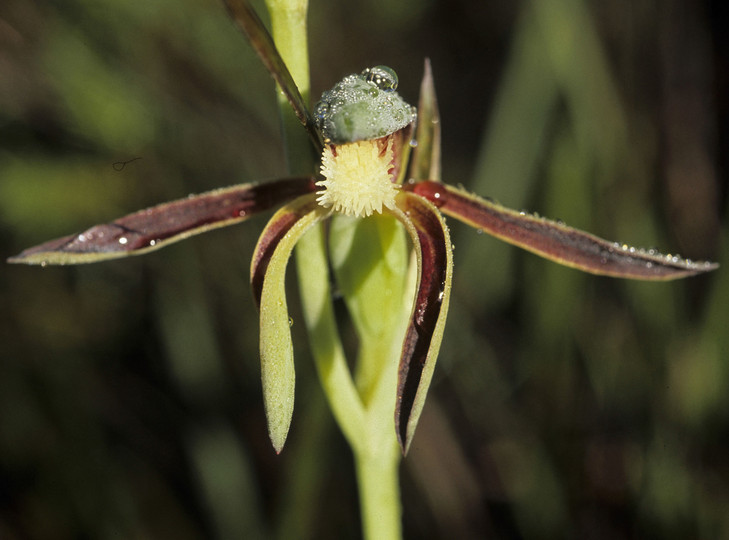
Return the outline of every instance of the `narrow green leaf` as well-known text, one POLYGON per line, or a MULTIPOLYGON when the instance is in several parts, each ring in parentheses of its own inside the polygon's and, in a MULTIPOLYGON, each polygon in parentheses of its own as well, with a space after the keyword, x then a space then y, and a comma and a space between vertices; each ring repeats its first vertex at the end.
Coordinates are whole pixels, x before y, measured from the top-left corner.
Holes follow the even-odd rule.
POLYGON ((410 173, 410 177, 420 180, 429 180, 440 181, 441 175, 441 142, 440 119, 430 60, 426 58, 423 78, 421 82, 416 135, 417 146, 414 148, 410 173))
POLYGON ((285 272, 293 247, 306 231, 329 213, 318 204, 313 196, 304 196, 286 205, 273 216, 263 233, 256 248, 251 271, 251 281, 256 292, 258 276, 264 275, 260 291, 260 345, 261 367, 264 401, 270 439, 277 453, 281 452, 287 436, 293 412, 295 379, 293 348, 285 290, 285 272))
POLYGON ((454 187, 434 182, 426 181, 405 186, 409 189, 434 203, 442 212, 493 236, 560 264, 594 274, 615 277, 646 280, 668 280, 686 277, 717 269, 719 264, 703 261, 695 262, 670 254, 662 254, 652 249, 640 249, 616 242, 611 242, 563 224, 523 212, 517 212, 454 187))
POLYGON ((411 237, 417 258, 418 268, 417 291, 402 351, 399 367, 397 400, 395 414, 396 431, 403 453, 407 452, 412 440, 432 377, 443 335, 450 296, 452 275, 452 247, 448 229, 440 213, 431 202, 404 190, 396 199, 398 210, 393 213, 404 225, 411 237))
POLYGON ((126 216, 109 223, 95 226, 79 234, 59 238, 28 249, 7 261, 13 263, 63 265, 89 263, 146 253, 194 235, 214 229, 236 224, 293 198, 317 190, 312 177, 282 179, 268 182, 244 184, 220 189, 155 206, 126 216))

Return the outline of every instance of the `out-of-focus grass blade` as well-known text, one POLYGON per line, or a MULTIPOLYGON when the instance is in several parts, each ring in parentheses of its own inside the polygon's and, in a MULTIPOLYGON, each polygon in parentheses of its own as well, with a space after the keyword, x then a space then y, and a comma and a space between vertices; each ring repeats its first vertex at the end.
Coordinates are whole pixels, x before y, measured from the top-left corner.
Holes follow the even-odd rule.
POLYGON ((503 240, 561 264, 595 274, 616 277, 646 280, 670 280, 703 273, 718 268, 718 264, 709 262, 694 262, 675 255, 664 255, 652 249, 647 250, 635 248, 621 243, 607 241, 585 232, 567 226, 563 224, 523 212, 517 212, 454 187, 434 182, 427 181, 409 185, 409 189, 431 201, 444 213, 503 240))
POLYGON ((97 225, 81 233, 53 240, 28 249, 16 256, 9 258, 7 262, 45 265, 50 264, 59 265, 88 263, 146 253, 191 236, 213 229, 233 225, 303 194, 317 190, 312 177, 299 177, 282 179, 268 182, 243 184, 224 188, 162 204, 131 214, 106 224, 97 225))
POLYGON ((405 454, 412 440, 432 377, 444 330, 450 296, 452 275, 452 248, 448 230, 440 214, 432 204, 404 190, 396 198, 397 206, 401 212, 393 213, 404 225, 410 235, 416 251, 418 267, 417 292, 403 345, 399 368, 395 421, 398 440, 405 454))
POLYGON ((306 104, 286 65, 279 53, 271 36, 256 13, 246 0, 225 0, 225 4, 231 17, 241 29, 265 66, 291 105, 297 117, 306 129, 316 148, 317 152, 321 153, 323 143, 306 104))

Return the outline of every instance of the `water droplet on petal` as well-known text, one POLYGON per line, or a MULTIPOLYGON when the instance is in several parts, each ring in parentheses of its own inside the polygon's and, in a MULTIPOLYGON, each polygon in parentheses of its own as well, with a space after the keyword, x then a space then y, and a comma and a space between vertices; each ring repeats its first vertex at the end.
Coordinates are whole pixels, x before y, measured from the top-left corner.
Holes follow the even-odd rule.
POLYGON ((367 82, 370 82, 380 89, 386 91, 393 91, 397 89, 399 82, 398 76, 392 68, 383 65, 379 65, 374 67, 365 69, 361 74, 367 82))

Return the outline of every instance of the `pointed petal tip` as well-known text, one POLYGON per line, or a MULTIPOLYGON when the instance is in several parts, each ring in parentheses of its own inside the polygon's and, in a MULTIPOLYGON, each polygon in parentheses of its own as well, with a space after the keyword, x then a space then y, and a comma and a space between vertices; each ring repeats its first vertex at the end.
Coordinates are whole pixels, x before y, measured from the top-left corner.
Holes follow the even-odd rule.
POLYGON ((269 432, 269 437, 276 455, 280 455, 283 450, 286 440, 288 431, 281 436, 280 434, 276 435, 269 432))
POLYGON ((32 264, 24 260, 23 253, 20 253, 20 254, 6 258, 6 263, 11 264, 32 264))
POLYGON ((406 432, 407 431, 400 428, 398 421, 396 417, 396 429, 398 442, 403 458, 408 454, 409 450, 412 440, 412 433, 409 437, 406 432))

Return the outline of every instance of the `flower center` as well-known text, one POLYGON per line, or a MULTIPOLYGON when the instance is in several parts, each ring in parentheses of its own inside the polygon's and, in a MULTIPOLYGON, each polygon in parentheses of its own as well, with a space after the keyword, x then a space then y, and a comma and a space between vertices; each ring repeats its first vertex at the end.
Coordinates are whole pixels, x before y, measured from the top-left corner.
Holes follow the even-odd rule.
POLYGON ((325 145, 322 155, 321 172, 325 179, 315 184, 324 188, 317 200, 323 206, 348 216, 365 217, 375 212, 381 213, 383 205, 391 209, 395 207, 395 199, 399 186, 393 182, 393 143, 390 136, 372 140, 363 140, 350 143, 325 145))

